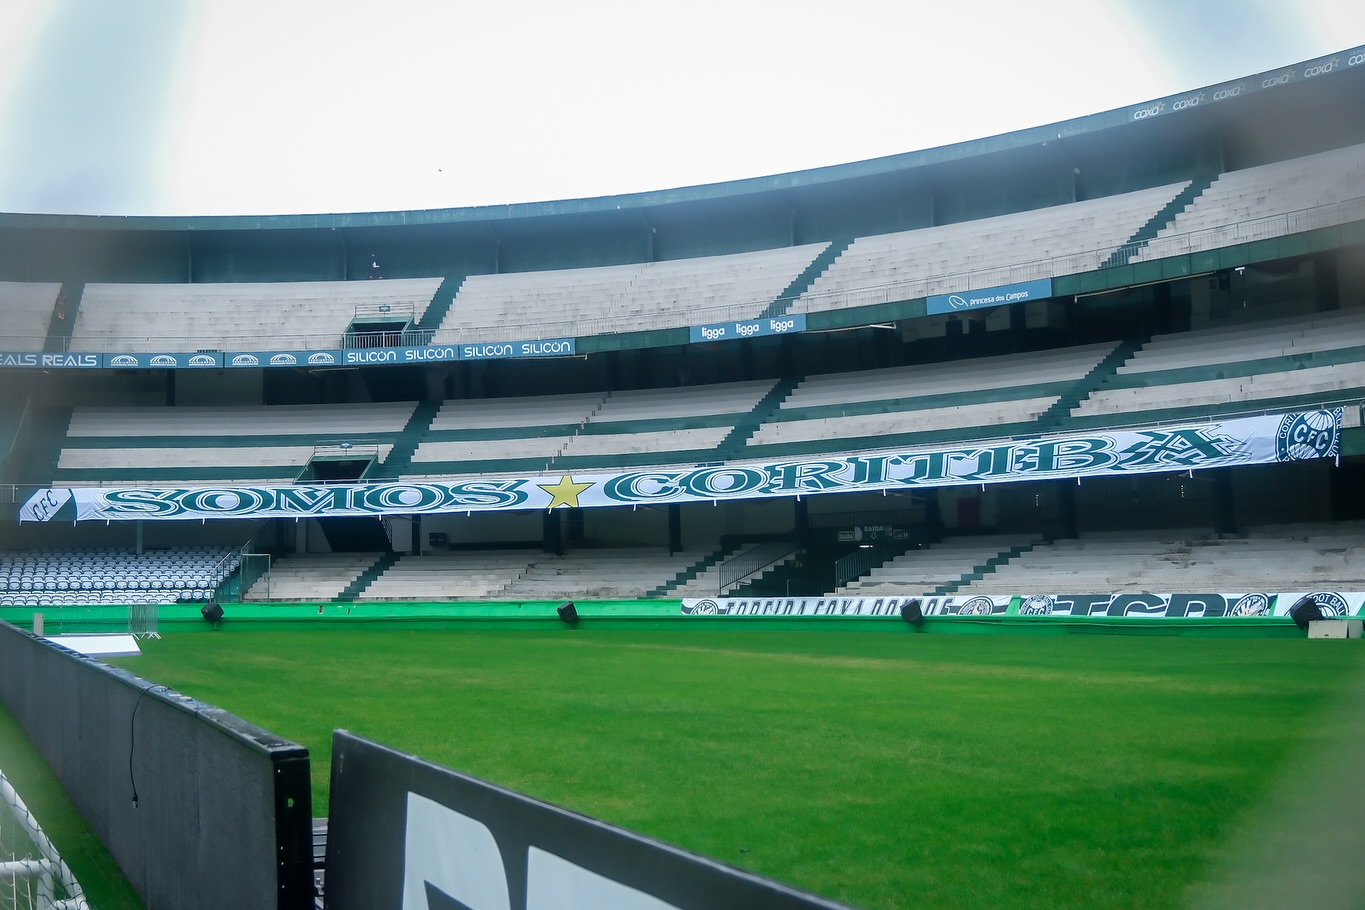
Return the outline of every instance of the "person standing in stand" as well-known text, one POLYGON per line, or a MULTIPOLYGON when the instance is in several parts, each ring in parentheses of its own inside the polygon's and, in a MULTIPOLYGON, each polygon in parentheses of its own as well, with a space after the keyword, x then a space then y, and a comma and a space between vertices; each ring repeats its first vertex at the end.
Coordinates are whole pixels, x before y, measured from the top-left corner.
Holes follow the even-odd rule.
POLYGON ((369 275, 369 279, 382 279, 381 269, 377 259, 377 255, 373 253, 371 255, 371 263, 369 275))

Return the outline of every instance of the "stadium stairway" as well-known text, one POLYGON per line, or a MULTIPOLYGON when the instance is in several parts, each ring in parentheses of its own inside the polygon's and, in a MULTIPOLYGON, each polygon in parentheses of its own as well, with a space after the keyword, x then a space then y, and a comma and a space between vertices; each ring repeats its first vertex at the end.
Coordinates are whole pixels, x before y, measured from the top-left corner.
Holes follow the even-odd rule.
POLYGON ((729 461, 740 457, 746 442, 773 413, 781 402, 787 398, 801 379, 790 378, 781 380, 758 402, 750 412, 738 418, 729 434, 717 444, 713 460, 720 462, 729 461))
POLYGON ((50 318, 45 347, 46 352, 61 353, 67 350, 77 316, 85 284, 78 282, 64 282, 50 318))
POLYGON ((707 570, 732 556, 742 548, 743 544, 735 543, 720 548, 686 568, 680 571, 671 579, 645 592, 643 596, 647 598, 660 598, 669 597, 676 589, 694 579, 707 570))
POLYGON ((1135 256, 1162 230, 1168 226, 1178 214, 1186 209, 1216 181, 1218 174, 1198 176, 1191 180, 1190 184, 1159 210, 1122 245, 1100 265, 1100 269, 1126 265, 1135 256))
POLYGON ((819 596, 824 592, 826 574, 810 571, 808 551, 799 549, 737 584, 722 596, 740 598, 744 597, 819 596))
POLYGON ((24 412, 29 402, 29 397, 7 396, 0 399, 0 479, 5 478, 9 459, 13 453, 20 429, 24 412))
POLYGON ((385 462, 373 469, 370 476, 375 479, 396 478, 410 470, 413 456, 441 406, 441 402, 427 401, 420 401, 414 409, 403 429, 394 437, 393 446, 385 462))
POLYGON ((833 263, 853 243, 854 237, 833 240, 763 311, 759 318, 769 318, 785 314, 793 304, 833 263))
POLYGON ((333 602, 352 602, 367 588, 375 581, 399 561, 400 554, 392 552, 385 552, 375 563, 362 572, 333 598, 333 602))
POLYGON ((467 276, 462 275, 447 275, 435 293, 431 303, 416 323, 416 329, 423 331, 433 331, 439 327, 448 314, 453 305, 454 300, 467 276))
POLYGON ((50 483, 57 473, 57 466, 74 410, 69 408, 34 407, 33 419, 23 436, 15 444, 23 446, 23 453, 16 452, 15 463, 9 466, 11 477, 21 477, 23 483, 42 484, 50 483))
POLYGON ((1151 335, 1147 334, 1140 338, 1123 342, 1097 363, 1094 367, 1062 393, 1054 404, 1037 418, 1036 424, 1039 432, 1053 432, 1059 429, 1063 423, 1069 420, 1072 410, 1115 375, 1117 369, 1133 357, 1135 353, 1150 341, 1151 335))
POLYGON ((1000 566, 1008 563, 1038 546, 1052 543, 1052 538, 1043 538, 1032 543, 1013 546, 988 559, 953 581, 938 586, 931 592, 931 596, 946 596, 956 592, 965 586, 979 580, 992 573, 1000 566))

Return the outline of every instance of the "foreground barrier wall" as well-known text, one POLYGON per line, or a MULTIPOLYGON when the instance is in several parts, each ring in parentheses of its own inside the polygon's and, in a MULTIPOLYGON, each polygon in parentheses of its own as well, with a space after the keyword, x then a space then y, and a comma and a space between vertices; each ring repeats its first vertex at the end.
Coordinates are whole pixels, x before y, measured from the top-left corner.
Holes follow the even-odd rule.
POLYGON ((312 905, 311 804, 308 751, 222 711, 82 656, 0 621, 0 698, 17 719, 150 910, 236 910, 273 907, 298 910, 312 905))

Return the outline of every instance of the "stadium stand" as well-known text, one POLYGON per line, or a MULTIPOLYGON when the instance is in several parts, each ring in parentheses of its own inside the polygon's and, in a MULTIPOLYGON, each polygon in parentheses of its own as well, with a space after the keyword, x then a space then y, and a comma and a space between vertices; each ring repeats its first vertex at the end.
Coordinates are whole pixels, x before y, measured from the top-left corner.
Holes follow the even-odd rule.
POLYGON ((382 559, 381 553, 328 553, 324 554, 300 554, 273 560, 269 571, 256 580, 243 595, 243 601, 302 601, 309 602, 330 601, 336 598, 364 572, 382 559))
POLYGON ((646 330, 728 320, 757 318, 829 244, 818 243, 735 254, 603 267, 468 276, 457 293, 452 307, 434 336, 441 342, 498 341, 511 337, 532 339, 646 330))
POLYGON ((412 476, 473 471, 545 470, 562 467, 604 467, 626 464, 676 463, 706 458, 731 433, 738 418, 751 412, 775 385, 769 380, 662 389, 629 390, 604 394, 572 395, 452 401, 444 403, 412 457, 412 476))
POLYGON ((125 548, 55 548, 0 554, 0 602, 7 605, 109 603, 169 603, 210 599, 219 585, 238 567, 238 556, 232 548, 199 546, 149 550, 140 554, 125 548))
POLYGON ((1140 413, 1145 420, 1158 413, 1164 418, 1192 412, 1204 414, 1228 413, 1268 406, 1326 403, 1365 396, 1365 307, 1255 323, 1241 323, 1155 337, 1071 411, 1075 418, 1110 418, 1114 415, 1140 413))
POLYGON ((359 311, 383 312, 396 321, 420 321, 442 283, 440 277, 375 281, 345 281, 202 284, 87 284, 72 332, 71 351, 129 352, 267 351, 343 348, 343 336, 359 311))
MULTIPOLYGON (((15 220, 1 226, 0 275, 85 276, 59 283, 0 282, 1 331, 29 340, 3 348, 58 352, 68 328, 73 352, 287 351, 378 344, 507 342, 509 358, 451 349, 426 360, 313 371, 268 365, 224 374, 223 395, 242 408, 171 406, 218 399, 213 371, 55 367, 51 377, 17 357, 24 388, 0 407, 0 444, 21 436, 4 476, 32 485, 427 479, 729 462, 993 439, 1343 404, 1341 456, 1304 468, 1240 469, 1171 506, 1153 478, 1067 490, 1052 482, 976 491, 918 491, 895 541, 935 540, 842 587, 844 593, 970 586, 1028 561, 1037 539, 1114 527, 1159 499, 1197 527, 1158 544, 1194 539, 1218 558, 1235 556, 1235 521, 1355 517, 1361 403, 1365 401, 1364 122, 1345 113, 1334 125, 1305 123, 1267 143, 1248 138, 1270 113, 1341 84, 1333 109, 1365 87, 1362 70, 1139 122, 1122 111, 1075 122, 1040 145, 1037 132, 848 166, 644 196, 425 213, 399 226, 387 214, 334 216, 319 251, 318 222, 281 215, 266 255, 260 225, 216 220, 91 225, 91 236, 133 252, 129 261, 72 250, 78 262, 23 260, 65 227, 15 220), (966 319, 927 316, 924 296, 1053 276, 1052 298, 976 311, 966 319), (670 329, 788 312, 810 314, 802 331, 713 343, 670 329), (376 249, 394 274, 441 276, 370 281, 269 280, 273 277, 363 274, 370 260, 355 251, 376 249), (575 357, 518 357, 517 341, 574 336, 575 357), (418 329, 363 340, 350 334, 362 313, 418 329), (72 298, 71 320, 58 327, 52 309, 63 286, 72 298), (1315 498, 1283 492, 1311 474, 1315 498)), ((726 560, 757 548, 735 540, 800 538, 807 550, 771 573, 772 591, 830 585, 829 564, 853 553, 831 524, 810 527, 806 501, 691 503, 625 514, 563 508, 549 515, 429 515, 386 541, 376 520, 352 538, 335 526, 272 527, 272 585, 248 590, 250 599, 405 599, 716 595, 726 560), (358 552, 285 555, 312 547, 358 552), (532 548, 466 553, 467 546, 532 548)), ((2 528, 19 541, 28 527, 2 528)))
POLYGON ((501 594, 506 599, 638 598, 667 582, 696 561, 701 554, 694 552, 668 553, 666 549, 642 548, 609 548, 574 550, 557 557, 543 557, 528 565, 525 572, 510 582, 501 594))
POLYGON ((525 573, 530 565, 544 556, 533 551, 493 551, 481 550, 404 556, 357 595, 357 600, 406 600, 435 601, 453 599, 491 599, 501 597, 511 583, 525 573))
POLYGON ((747 441, 746 453, 811 452, 835 442, 844 447, 863 447, 945 437, 966 438, 1007 432, 1034 422, 1060 399, 1061 395, 1094 369, 1115 346, 1104 343, 1055 350, 810 377, 801 383, 747 441))
POLYGON ((835 594, 852 596, 871 596, 909 592, 928 594, 949 593, 970 576, 1037 543, 1041 538, 1034 534, 951 537, 925 548, 908 551, 873 569, 866 575, 836 588, 835 594))
POLYGON ((791 307, 790 312, 812 312, 901 300, 1073 273, 1097 268, 1186 186, 1187 182, 1035 210, 908 231, 857 238, 791 307))
POLYGON ((180 408, 176 407, 83 407, 74 410, 57 465, 57 478, 76 485, 85 482, 123 483, 188 479, 228 483, 267 479, 292 480, 298 477, 319 446, 344 440, 354 445, 369 443, 381 464, 414 411, 413 402, 257 407, 180 408))
POLYGON ((1304 525, 1262 526, 1241 537, 1217 537, 1211 530, 1186 528, 1163 531, 1123 531, 1095 532, 1034 547, 960 588, 962 594, 1005 593, 1029 594, 1106 592, 1161 593, 1169 590, 1237 592, 1311 590, 1360 590, 1365 581, 1365 551, 1360 546, 1365 527, 1360 521, 1304 525))
POLYGON ((1181 212, 1132 258, 1135 262, 1270 238, 1365 218, 1365 144, 1353 146, 1225 173, 1181 212))
POLYGON ((3 350, 26 352, 43 351, 48 333, 49 325, 62 286, 58 283, 33 283, 0 281, 0 334, 4 337, 3 350))

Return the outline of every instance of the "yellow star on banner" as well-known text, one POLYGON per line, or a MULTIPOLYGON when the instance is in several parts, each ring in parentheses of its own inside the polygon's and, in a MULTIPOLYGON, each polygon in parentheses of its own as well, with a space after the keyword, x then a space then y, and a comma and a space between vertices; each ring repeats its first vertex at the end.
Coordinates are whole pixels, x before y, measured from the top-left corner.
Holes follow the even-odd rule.
POLYGON ((578 496, 591 487, 592 482, 575 483, 570 475, 565 474, 557 484, 538 484, 538 486, 552 496, 552 500, 547 508, 551 510, 557 506, 561 505, 572 508, 579 508, 578 496))

